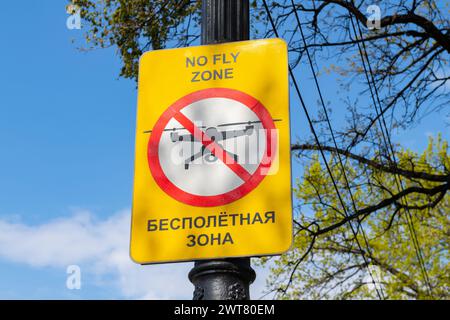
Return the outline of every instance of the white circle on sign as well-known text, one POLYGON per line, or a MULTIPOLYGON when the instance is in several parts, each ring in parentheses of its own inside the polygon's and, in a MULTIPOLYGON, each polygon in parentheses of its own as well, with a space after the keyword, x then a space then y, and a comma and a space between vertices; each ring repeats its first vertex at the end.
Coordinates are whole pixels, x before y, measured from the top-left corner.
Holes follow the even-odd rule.
POLYGON ((248 94, 237 90, 225 88, 208 88, 191 93, 179 99, 162 114, 153 128, 148 145, 148 164, 153 177, 158 186, 176 200, 190 205, 206 207, 219 206, 238 200, 256 188, 268 173, 277 151, 277 131, 270 114, 260 102, 248 94))
MULTIPOLYGON (((218 159, 210 162, 206 159, 211 154, 206 149, 201 156, 190 162, 192 156, 202 152, 202 142, 195 139, 192 143, 191 136, 188 130, 178 130, 173 132, 169 129, 184 127, 173 117, 167 124, 160 140, 158 153, 161 166, 168 179, 176 186, 184 191, 195 195, 208 196, 223 194, 237 188, 245 182, 222 161, 218 159), (172 141, 171 136, 175 132, 180 136, 187 137, 182 141, 172 141)), ((233 131, 244 131, 248 122, 256 122, 260 120, 252 110, 240 102, 225 98, 208 98, 192 103, 179 111, 204 132, 209 128, 215 128, 221 133, 225 132, 226 136, 233 136, 233 131), (245 123, 240 125, 226 125, 235 123, 245 123)), ((251 123, 253 129, 251 133, 233 137, 218 142, 223 149, 237 156, 237 161, 249 174, 253 174, 257 169, 259 165, 258 159, 262 159, 266 146, 266 141, 258 136, 263 131, 261 123, 251 123)))

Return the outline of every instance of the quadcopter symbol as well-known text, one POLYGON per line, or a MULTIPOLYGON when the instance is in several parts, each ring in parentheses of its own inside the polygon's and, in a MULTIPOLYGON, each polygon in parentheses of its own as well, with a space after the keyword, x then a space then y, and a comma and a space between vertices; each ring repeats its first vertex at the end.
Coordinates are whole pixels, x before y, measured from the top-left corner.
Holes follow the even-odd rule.
MULTIPOLYGON (((191 155, 185 159, 184 164, 185 170, 188 170, 191 163, 197 159, 204 156, 205 160, 210 163, 217 161, 217 158, 208 147, 210 144, 217 143, 235 160, 233 161, 238 162, 238 155, 230 152, 224 149, 220 142, 233 138, 244 136, 249 136, 253 134, 255 128, 255 124, 262 122, 260 121, 248 121, 244 122, 240 122, 220 124, 215 127, 199 126, 198 129, 205 129, 204 133, 212 140, 207 144, 203 144, 200 151, 191 155), (245 125, 244 129, 223 130, 217 129, 230 126, 241 126, 245 125)), ((170 132, 170 138, 173 143, 180 142, 192 142, 196 141, 192 134, 179 134, 175 131, 188 130, 184 128, 169 128, 162 131, 170 132)), ((281 119, 273 119, 274 122, 281 121, 281 119)), ((152 129, 147 131, 143 133, 151 133, 152 129)))

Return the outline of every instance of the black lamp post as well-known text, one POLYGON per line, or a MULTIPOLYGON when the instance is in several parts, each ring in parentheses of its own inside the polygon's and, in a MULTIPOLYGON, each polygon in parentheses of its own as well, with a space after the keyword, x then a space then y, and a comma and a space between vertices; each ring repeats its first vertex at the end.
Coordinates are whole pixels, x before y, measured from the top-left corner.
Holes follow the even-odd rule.
MULTIPOLYGON (((255 272, 251 267, 250 258, 233 258, 229 259, 211 260, 196 261, 194 267, 189 274, 190 281, 194 284, 195 288, 193 300, 245 300, 250 299, 249 286, 254 280, 256 276, 255 272)), ((202 44, 212 44, 244 40, 249 40, 249 0, 203 0, 202 11, 202 19, 201 34, 202 44)))

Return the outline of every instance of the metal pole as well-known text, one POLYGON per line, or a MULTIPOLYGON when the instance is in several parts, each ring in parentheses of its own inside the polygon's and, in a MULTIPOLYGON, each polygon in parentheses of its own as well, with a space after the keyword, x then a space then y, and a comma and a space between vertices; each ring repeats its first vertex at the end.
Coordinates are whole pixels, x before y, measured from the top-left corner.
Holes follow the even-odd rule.
POLYGON ((202 44, 211 44, 228 42, 245 40, 249 40, 249 0, 203 0, 202 7, 202 15, 201 36, 202 44))
MULTIPOLYGON (((194 267, 189 274, 189 280, 194 284, 195 288, 193 300, 250 300, 249 287, 256 277, 255 271, 251 267, 250 258, 230 258, 232 259, 210 260, 196 261, 194 267)), ((202 24, 201 34, 202 44, 211 44, 245 40, 249 40, 249 0, 203 0, 202 9, 202 24)))

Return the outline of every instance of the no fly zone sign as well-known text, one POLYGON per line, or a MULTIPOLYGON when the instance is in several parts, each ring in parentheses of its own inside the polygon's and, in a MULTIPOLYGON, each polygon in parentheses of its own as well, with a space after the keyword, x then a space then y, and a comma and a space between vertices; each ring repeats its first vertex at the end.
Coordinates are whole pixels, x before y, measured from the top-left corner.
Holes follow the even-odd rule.
POLYGON ((141 58, 139 74, 134 186, 131 237, 131 258, 141 264, 232 257, 274 255, 288 250, 292 241, 292 219, 289 128, 287 46, 281 39, 267 39, 146 52, 141 58))

